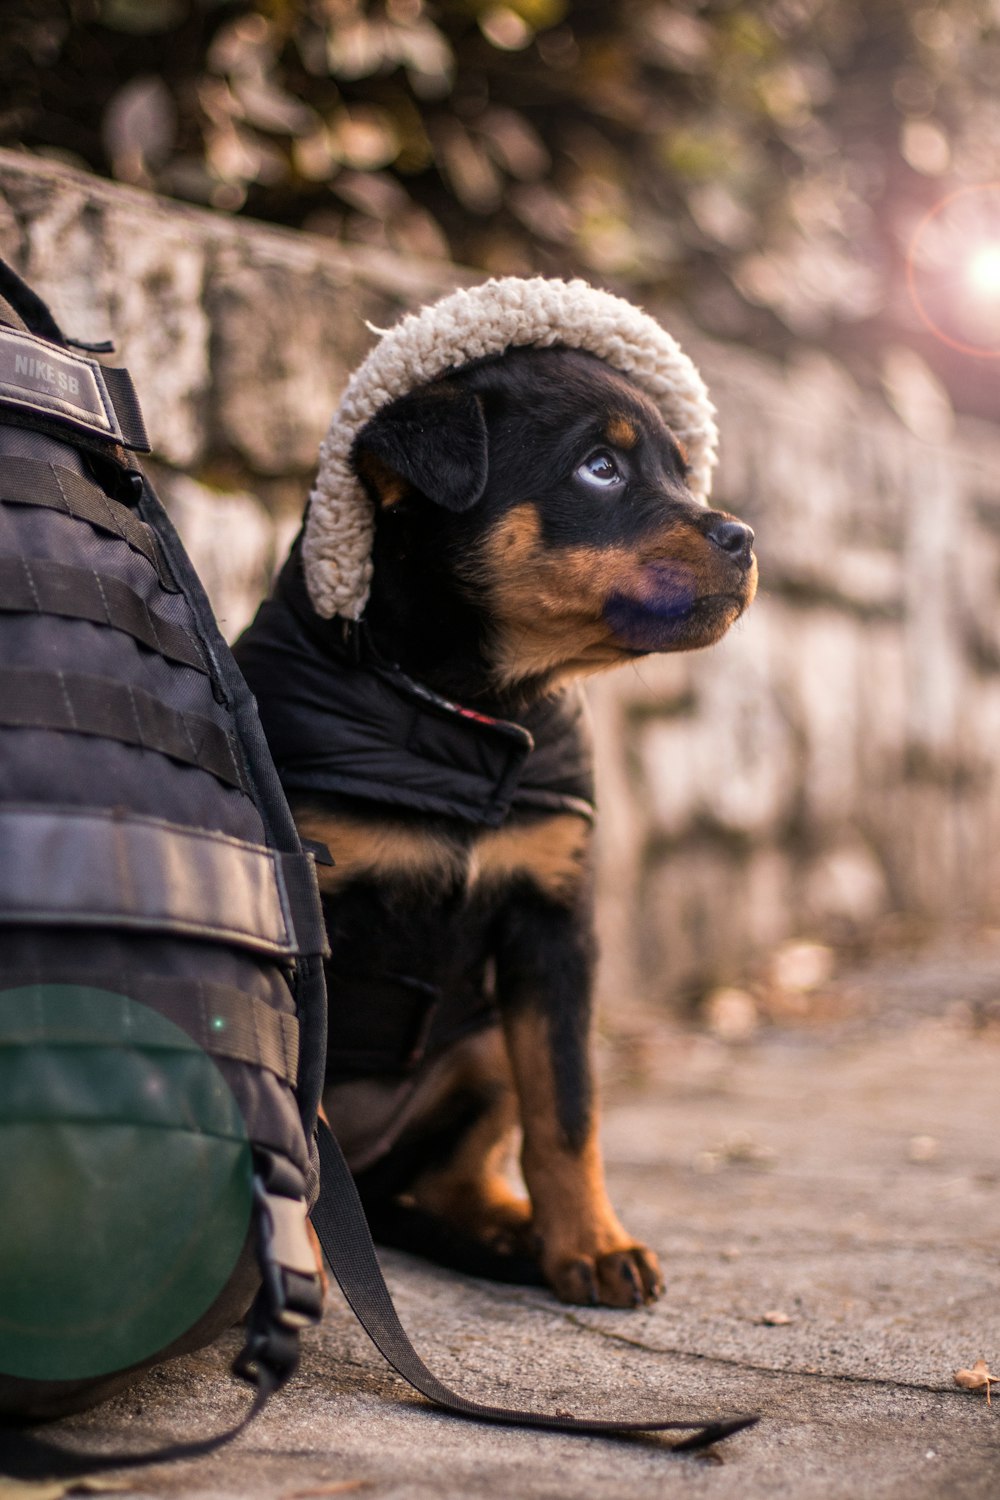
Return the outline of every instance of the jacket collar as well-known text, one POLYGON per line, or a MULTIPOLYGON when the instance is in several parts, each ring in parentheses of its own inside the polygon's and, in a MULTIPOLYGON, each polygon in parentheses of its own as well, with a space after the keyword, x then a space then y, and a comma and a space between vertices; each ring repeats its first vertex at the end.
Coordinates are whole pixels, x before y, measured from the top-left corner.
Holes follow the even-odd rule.
POLYGON ((515 807, 593 815, 591 758, 582 696, 572 689, 540 701, 516 722, 471 709, 441 696, 377 655, 363 622, 321 619, 310 606, 294 549, 272 599, 266 602, 236 647, 237 659, 255 695, 278 771, 287 792, 345 795, 496 828, 515 807))

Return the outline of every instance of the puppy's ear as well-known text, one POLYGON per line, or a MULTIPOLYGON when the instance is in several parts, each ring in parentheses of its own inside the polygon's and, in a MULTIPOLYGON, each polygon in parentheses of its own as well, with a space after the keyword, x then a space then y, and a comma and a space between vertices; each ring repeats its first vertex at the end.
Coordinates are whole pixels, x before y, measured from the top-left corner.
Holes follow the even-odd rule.
POLYGON ((430 500, 454 512, 466 511, 480 499, 486 484, 488 465, 488 435, 479 399, 460 386, 441 383, 401 397, 376 414, 359 433, 353 445, 352 460, 359 475, 369 483, 383 503, 392 504, 401 497, 400 481, 415 488, 430 500))

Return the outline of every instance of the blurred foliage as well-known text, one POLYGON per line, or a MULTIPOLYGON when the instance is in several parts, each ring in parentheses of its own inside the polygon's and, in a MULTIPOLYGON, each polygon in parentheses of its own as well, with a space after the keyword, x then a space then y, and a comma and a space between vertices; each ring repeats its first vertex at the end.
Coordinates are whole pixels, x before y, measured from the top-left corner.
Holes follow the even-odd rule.
POLYGON ((877 374, 886 342, 918 348, 961 404, 994 412, 997 382, 925 327, 907 290, 906 255, 922 217, 950 191, 994 178, 1000 127, 1000 0, 680 0, 501 0, 4 0, 0 137, 165 193, 332 236, 421 256, 445 255, 492 272, 576 272, 645 294, 672 296, 706 330, 778 351, 804 339, 846 357, 861 373, 877 374))

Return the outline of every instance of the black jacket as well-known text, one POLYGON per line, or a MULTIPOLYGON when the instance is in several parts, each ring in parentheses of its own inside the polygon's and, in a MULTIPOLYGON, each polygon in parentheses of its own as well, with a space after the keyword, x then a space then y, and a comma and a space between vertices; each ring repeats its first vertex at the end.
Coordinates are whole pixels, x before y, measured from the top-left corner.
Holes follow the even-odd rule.
MULTIPOLYGON (((364 627, 320 619, 309 603, 296 546, 270 598, 235 647, 236 658, 258 702, 264 730, 285 791, 292 799, 332 793, 399 810, 448 817, 487 828, 500 826, 513 810, 568 812, 592 819, 594 798, 589 730, 583 696, 576 687, 542 700, 515 723, 464 708, 441 697, 379 657, 364 627)), ((326 1081, 381 1075, 412 1075, 423 1060, 497 1018, 479 959, 464 972, 451 975, 384 972, 378 947, 359 956, 336 949, 326 967, 330 1006, 326 1081)))
POLYGON ((263 604, 234 651, 258 704, 264 728, 286 794, 335 793, 489 827, 500 826, 512 810, 569 811, 592 818, 594 805, 591 745, 583 695, 576 686, 545 698, 527 710, 519 723, 482 714, 444 699, 378 656, 363 627, 319 618, 308 603, 298 547, 285 565, 273 597, 263 604))

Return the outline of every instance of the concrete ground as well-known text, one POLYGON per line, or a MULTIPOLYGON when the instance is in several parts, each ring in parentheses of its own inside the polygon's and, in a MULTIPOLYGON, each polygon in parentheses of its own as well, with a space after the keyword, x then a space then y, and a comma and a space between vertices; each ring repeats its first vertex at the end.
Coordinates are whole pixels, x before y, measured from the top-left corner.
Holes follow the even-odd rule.
MULTIPOLYGON (((608 1416, 761 1414, 759 1425, 702 1454, 671 1454, 667 1438, 587 1439, 485 1426, 438 1414, 387 1370, 336 1294, 319 1331, 307 1336, 302 1371, 243 1438, 210 1458, 120 1476, 125 1495, 296 1497, 367 1493, 385 1500, 521 1500, 642 1500, 788 1496, 794 1500, 1000 1496, 1000 1401, 955 1387, 952 1372, 983 1357, 1000 1372, 1000 956, 993 954, 875 965, 828 988, 823 1019, 769 1024, 738 1045, 703 1034, 658 1033, 646 1046, 653 1079, 640 1084, 611 1076, 605 1135, 613 1195, 627 1225, 660 1250, 668 1270, 669 1293, 655 1308, 635 1313, 566 1308, 539 1291, 478 1283, 389 1252, 382 1257, 404 1323, 432 1368, 462 1391, 482 1399, 608 1416)), ((49 1435, 92 1448, 142 1447, 223 1429, 245 1409, 247 1395, 226 1373, 238 1342, 235 1334, 211 1349, 155 1371, 123 1397, 47 1429, 49 1435)))

